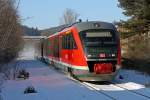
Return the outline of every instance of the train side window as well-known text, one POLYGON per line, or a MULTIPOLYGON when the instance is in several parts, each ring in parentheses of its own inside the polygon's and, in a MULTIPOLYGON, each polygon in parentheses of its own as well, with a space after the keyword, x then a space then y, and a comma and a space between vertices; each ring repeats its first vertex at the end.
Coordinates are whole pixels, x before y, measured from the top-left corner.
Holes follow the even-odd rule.
POLYGON ((63 34, 62 39, 62 47, 64 50, 65 46, 65 36, 63 34))
POLYGON ((66 34, 65 37, 65 49, 68 49, 68 38, 66 34))
POLYGON ((54 39, 54 47, 53 51, 54 49, 53 53, 54 57, 59 57, 59 40, 58 42, 59 39, 57 35, 54 39))
POLYGON ((51 41, 50 40, 46 40, 48 41, 48 54, 49 56, 52 52, 51 51, 51 41))
POLYGON ((62 44, 62 48, 65 49, 77 49, 77 47, 75 41, 75 40, 72 33, 68 33, 67 35, 63 35, 62 44))
POLYGON ((62 41, 62 47, 63 49, 67 49, 68 48, 67 45, 67 40, 68 42, 67 37, 68 36, 64 35, 61 37, 63 38, 62 41))
POLYGON ((70 49, 77 49, 76 43, 74 37, 73 38, 73 33, 71 33, 69 34, 70 40, 70 49))
POLYGON ((63 48, 64 49, 66 49, 66 36, 64 34, 63 39, 63 45, 64 43, 63 48))
POLYGON ((66 49, 70 49, 70 39, 69 35, 66 35, 67 39, 67 44, 66 47, 67 45, 66 49))

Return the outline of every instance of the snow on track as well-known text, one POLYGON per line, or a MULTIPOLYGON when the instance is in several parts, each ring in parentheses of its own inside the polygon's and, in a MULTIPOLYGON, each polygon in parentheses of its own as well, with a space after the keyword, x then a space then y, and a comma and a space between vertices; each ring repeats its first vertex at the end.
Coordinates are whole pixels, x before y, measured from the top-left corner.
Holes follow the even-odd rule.
POLYGON ((150 99, 150 88, 145 88, 145 86, 143 86, 143 85, 132 82, 128 82, 128 83, 114 84, 119 87, 127 90, 132 92, 146 97, 150 99))
MULTIPOLYGON (((147 89, 146 94, 145 91, 142 92, 145 92, 141 94, 144 94, 142 95, 139 93, 135 93, 124 88, 121 87, 125 85, 120 85, 120 86, 113 84, 105 85, 99 84, 95 84, 84 82, 82 83, 88 86, 86 87, 89 87, 94 89, 101 93, 101 92, 109 96, 110 97, 115 98, 117 100, 150 100, 149 96, 148 98, 147 96, 150 91, 149 92, 147 88, 146 91, 147 89)), ((132 83, 131 85, 131 82, 128 88, 130 88, 130 90, 133 90, 137 92, 138 91, 145 90, 145 87, 144 87, 140 85, 138 87, 137 83, 135 87, 134 85, 136 84, 132 83)))

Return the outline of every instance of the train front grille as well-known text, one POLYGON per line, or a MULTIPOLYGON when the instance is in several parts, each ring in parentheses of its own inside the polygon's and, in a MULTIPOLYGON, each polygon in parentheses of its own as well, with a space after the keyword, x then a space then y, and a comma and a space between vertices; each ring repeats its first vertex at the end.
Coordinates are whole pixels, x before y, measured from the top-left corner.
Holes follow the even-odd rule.
POLYGON ((89 72, 92 73, 94 72, 94 65, 97 64, 105 64, 103 63, 108 64, 106 63, 110 64, 111 62, 112 66, 112 72, 115 72, 116 70, 116 68, 117 60, 112 60, 110 61, 87 61, 88 66, 89 68, 89 72))

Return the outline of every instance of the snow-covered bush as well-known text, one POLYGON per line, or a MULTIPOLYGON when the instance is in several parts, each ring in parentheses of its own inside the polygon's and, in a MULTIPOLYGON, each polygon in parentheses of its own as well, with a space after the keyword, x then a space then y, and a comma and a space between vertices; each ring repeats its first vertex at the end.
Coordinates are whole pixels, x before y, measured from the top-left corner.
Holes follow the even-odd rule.
POLYGON ((21 69, 23 70, 20 70, 18 74, 18 78, 28 79, 29 77, 29 71, 28 73, 25 69, 21 69))
POLYGON ((33 93, 37 93, 37 92, 33 86, 29 86, 24 90, 24 94, 33 93))

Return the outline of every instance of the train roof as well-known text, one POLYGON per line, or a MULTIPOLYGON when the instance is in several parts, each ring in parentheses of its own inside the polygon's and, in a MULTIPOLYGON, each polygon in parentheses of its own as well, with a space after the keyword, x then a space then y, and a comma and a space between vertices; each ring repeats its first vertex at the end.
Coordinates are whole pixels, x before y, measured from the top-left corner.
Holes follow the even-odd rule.
POLYGON ((49 36, 55 34, 55 33, 60 31, 64 29, 70 25, 59 25, 61 26, 53 27, 49 28, 41 31, 42 34, 46 36, 49 36))
POLYGON ((78 29, 79 33, 81 31, 83 31, 91 29, 107 29, 116 30, 115 26, 111 23, 104 22, 96 21, 92 21, 88 22, 81 22, 73 24, 72 26, 74 26, 78 29))
POLYGON ((98 21, 89 21, 87 22, 77 22, 72 24, 68 24, 62 25, 48 29, 47 30, 47 34, 48 32, 47 36, 50 36, 58 32, 62 31, 67 28, 72 27, 76 27, 78 31, 78 32, 85 31, 91 29, 107 29, 116 30, 115 26, 111 23, 98 21))

